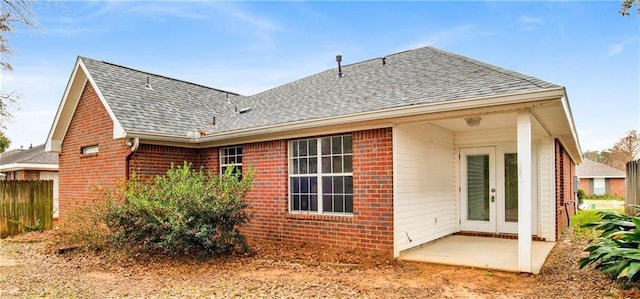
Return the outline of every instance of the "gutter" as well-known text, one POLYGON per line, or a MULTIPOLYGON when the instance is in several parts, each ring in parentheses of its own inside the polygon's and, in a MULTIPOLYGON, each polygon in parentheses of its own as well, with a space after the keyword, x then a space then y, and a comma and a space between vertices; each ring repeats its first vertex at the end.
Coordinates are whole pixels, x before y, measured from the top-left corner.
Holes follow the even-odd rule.
POLYGON ((137 151, 139 147, 139 138, 130 138, 132 139, 128 140, 126 144, 130 147, 131 151, 126 155, 125 160, 125 177, 126 181, 129 181, 130 177, 130 159, 133 153, 137 151))

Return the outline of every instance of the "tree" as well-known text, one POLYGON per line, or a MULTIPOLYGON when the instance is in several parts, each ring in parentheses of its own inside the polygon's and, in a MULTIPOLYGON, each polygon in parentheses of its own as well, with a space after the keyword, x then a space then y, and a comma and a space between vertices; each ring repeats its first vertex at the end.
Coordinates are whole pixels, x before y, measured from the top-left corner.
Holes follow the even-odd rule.
POLYGON ((606 156, 608 156, 608 152, 606 150, 600 151, 595 150, 593 151, 588 151, 584 152, 583 157, 592 161, 600 163, 604 163, 606 156))
POLYGON ((0 153, 2 153, 9 147, 11 143, 10 139, 5 136, 3 132, 0 131, 0 153))
POLYGON ((640 0, 623 0, 621 4, 621 8, 619 12, 621 15, 626 16, 630 16, 630 11, 635 3, 638 8, 638 14, 640 14, 640 0))
MULTIPOLYGON (((7 34, 13 33, 15 23, 31 26, 35 25, 35 18, 31 8, 34 2, 30 0, 21 0, 17 1, 13 0, 3 0, 0 4, 0 54, 12 54, 13 52, 8 46, 8 41, 7 34)), ((0 69, 10 71, 13 69, 10 63, 3 58, 0 62, 0 69)))
POLYGON ((605 164, 618 169, 625 170, 627 162, 634 160, 638 158, 640 153, 640 135, 634 130, 630 130, 632 131, 627 132, 627 135, 619 140, 609 152, 607 156, 604 161, 605 164))
MULTIPOLYGON (((29 26, 35 25, 35 18, 32 12, 31 7, 35 2, 31 0, 3 0, 0 3, 0 71, 12 71, 13 67, 6 59, 7 54, 12 54, 13 52, 8 46, 8 39, 7 35, 13 33, 15 24, 23 24, 29 26)), ((12 117, 8 108, 15 103, 19 96, 16 92, 8 92, 0 88, 0 127, 3 128, 6 121, 12 117)))

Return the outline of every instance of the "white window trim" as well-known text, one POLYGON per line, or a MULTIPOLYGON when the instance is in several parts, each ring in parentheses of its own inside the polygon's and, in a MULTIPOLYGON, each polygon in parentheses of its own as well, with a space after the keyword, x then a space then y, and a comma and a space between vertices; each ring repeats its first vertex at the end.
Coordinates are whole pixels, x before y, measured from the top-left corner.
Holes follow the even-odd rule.
MULTIPOLYGON (((319 215, 342 216, 350 217, 355 214, 352 212, 323 212, 323 192, 322 177, 345 176, 351 176, 353 179, 353 172, 331 173, 322 173, 322 146, 321 142, 323 138, 328 138, 348 136, 353 136, 349 134, 342 135, 297 139, 288 141, 288 177, 287 181, 288 187, 288 209, 290 214, 310 214, 319 215), (317 183, 317 211, 311 211, 293 210, 291 204, 292 202, 291 177, 316 177, 317 183), (293 142, 305 140, 311 142, 315 139, 317 146, 316 154, 317 164, 317 171, 315 175, 311 173, 307 174, 293 174, 292 168, 293 166, 293 142)), ((340 156, 345 156, 345 154, 341 152, 340 156)), ((351 154, 353 158, 353 151, 351 154)))
MULTIPOLYGON (((236 169, 238 169, 238 167, 242 167, 242 162, 238 163, 237 161, 233 163, 223 163, 223 158, 225 157, 229 157, 229 155, 223 155, 224 149, 236 148, 236 154, 237 152, 237 148, 242 149, 242 146, 227 146, 229 147, 224 147, 220 148, 219 153, 219 163, 220 167, 219 168, 220 174, 224 174, 223 168, 227 167, 232 166, 236 169)), ((239 155, 237 154, 233 156, 237 157, 239 156, 242 157, 243 153, 239 155)))

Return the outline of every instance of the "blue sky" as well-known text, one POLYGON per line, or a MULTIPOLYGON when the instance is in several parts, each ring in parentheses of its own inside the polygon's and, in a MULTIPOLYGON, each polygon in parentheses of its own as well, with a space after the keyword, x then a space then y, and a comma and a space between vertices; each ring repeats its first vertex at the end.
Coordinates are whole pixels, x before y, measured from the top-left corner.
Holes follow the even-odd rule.
POLYGON ((0 83, 4 92, 15 90, 23 95, 5 133, 12 141, 11 149, 44 143, 78 54, 175 78, 249 95, 335 66, 335 54, 343 54, 343 63, 351 63, 429 45, 539 78, 566 87, 583 151, 608 149, 629 130, 640 129, 640 16, 623 17, 618 14, 619 2, 312 2, 63 2, 38 2, 33 10, 40 24, 34 28, 19 27, 9 38, 14 54, 7 57, 14 67, 14 72, 2 72, 0 83))

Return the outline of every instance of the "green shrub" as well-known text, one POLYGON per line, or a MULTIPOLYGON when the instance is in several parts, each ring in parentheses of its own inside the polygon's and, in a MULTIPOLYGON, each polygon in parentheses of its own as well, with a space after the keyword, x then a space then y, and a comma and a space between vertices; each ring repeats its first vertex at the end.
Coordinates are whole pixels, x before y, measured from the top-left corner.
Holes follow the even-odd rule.
POLYGON ((107 203, 107 210, 104 218, 107 225, 111 230, 116 244, 125 244, 144 251, 153 252, 159 251, 170 254, 194 254, 205 256, 224 254, 236 248, 246 252, 248 248, 244 237, 238 228, 250 220, 251 215, 248 211, 249 206, 246 195, 250 189, 255 171, 250 167, 241 180, 230 167, 225 174, 218 176, 209 175, 200 170, 192 170, 190 164, 186 163, 180 167, 172 166, 165 176, 157 176, 152 183, 146 184, 135 177, 126 186, 122 193, 122 197, 112 197, 107 203))
MULTIPOLYGON (((601 232, 600 234, 585 251, 589 252, 589 256, 582 258, 577 262, 581 268, 594 263, 596 268, 611 276, 615 281, 627 283, 640 281, 640 217, 630 216, 614 211, 598 211, 598 215, 603 219, 600 221, 592 222, 582 225, 585 227, 591 227, 601 232)), ((636 209, 640 209, 640 206, 635 205, 631 206, 636 209)))
POLYGON ((579 204, 582 204, 584 197, 585 199, 585 194, 584 190, 580 189, 578 189, 577 193, 578 201, 579 199, 579 204))

